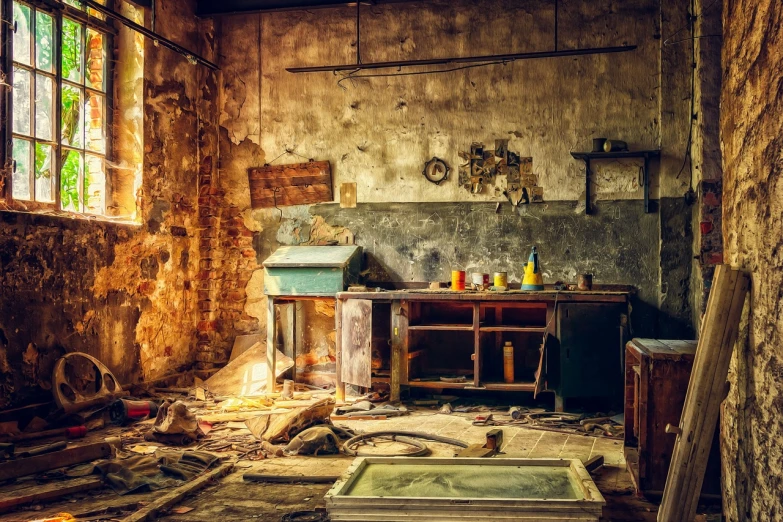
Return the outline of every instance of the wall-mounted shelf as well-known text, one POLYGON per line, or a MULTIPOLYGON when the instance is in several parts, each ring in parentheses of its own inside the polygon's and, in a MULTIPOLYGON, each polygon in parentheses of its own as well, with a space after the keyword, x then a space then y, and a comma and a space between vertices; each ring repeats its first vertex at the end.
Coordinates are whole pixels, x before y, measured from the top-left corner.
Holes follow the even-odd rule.
POLYGON ((641 151, 594 152, 571 152, 572 157, 584 161, 586 166, 585 177, 585 213, 590 215, 590 173, 591 175, 590 165, 591 161, 595 160, 614 159, 628 159, 639 158, 644 160, 643 173, 644 205, 646 214, 650 212, 649 179, 649 159, 660 157, 660 150, 645 150, 641 151))

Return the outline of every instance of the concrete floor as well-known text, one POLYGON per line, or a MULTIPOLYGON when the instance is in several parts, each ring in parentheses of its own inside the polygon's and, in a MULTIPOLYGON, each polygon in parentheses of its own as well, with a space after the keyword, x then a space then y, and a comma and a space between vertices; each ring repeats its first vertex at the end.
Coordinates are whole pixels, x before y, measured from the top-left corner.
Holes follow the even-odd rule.
MULTIPOLYGON (((279 521, 283 514, 324 507, 323 497, 330 485, 275 485, 244 482, 241 475, 248 472, 285 475, 340 475, 354 459, 346 456, 294 456, 253 461, 239 460, 231 474, 181 502, 177 508, 193 508, 186 513, 172 513, 159 519, 171 522, 202 522, 208 520, 235 521, 250 520, 279 521)), ((623 457, 622 442, 618 440, 535 430, 522 427, 503 427, 504 437, 501 457, 579 458, 584 461, 595 455, 604 455, 605 466, 593 475, 607 502, 603 521, 655 521, 656 506, 635 497, 623 457)), ((443 415, 431 412, 417 411, 407 416, 376 421, 335 421, 337 425, 349 427, 357 431, 399 430, 420 431, 459 439, 467 443, 483 443, 489 427, 471 426, 472 414, 443 415)), ((33 511, 21 511, 0 516, 0 522, 25 522, 57 512, 82 513, 98 510, 102 507, 129 505, 135 502, 145 503, 163 492, 133 494, 120 497, 107 488, 72 496, 66 501, 39 506, 33 511)), ((453 457, 456 448, 446 444, 427 442, 433 457, 453 457)), ((89 520, 118 520, 122 517, 107 515, 89 520)), ((378 447, 382 451, 390 448, 378 447)))

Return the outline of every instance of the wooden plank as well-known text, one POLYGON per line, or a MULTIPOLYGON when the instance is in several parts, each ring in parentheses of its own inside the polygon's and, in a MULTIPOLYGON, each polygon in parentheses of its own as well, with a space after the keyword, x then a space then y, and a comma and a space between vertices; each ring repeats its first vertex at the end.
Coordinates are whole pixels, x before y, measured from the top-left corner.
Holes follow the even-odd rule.
POLYGON ((356 208, 357 202, 357 185, 354 181, 354 183, 342 183, 340 189, 340 208, 356 208))
POLYGON ((725 265, 719 265, 716 269, 684 405, 671 463, 658 516, 658 522, 681 522, 693 520, 702 484, 721 404, 725 396, 725 386, 730 361, 749 284, 748 276, 725 265))
POLYGON ((335 305, 335 364, 336 386, 335 399, 338 404, 345 402, 346 386, 342 378, 342 362, 343 358, 342 349, 342 311, 345 300, 337 299, 335 305))
POLYGON ((276 390, 276 379, 274 378, 276 365, 276 341, 277 325, 275 309, 275 300, 273 296, 268 296, 267 301, 267 335, 266 352, 267 376, 273 378, 267 378, 266 383, 266 388, 268 393, 274 393, 276 390))
POLYGON ((368 388, 372 387, 371 378, 372 351, 371 347, 372 335, 372 301, 353 299, 345 301, 342 308, 341 347, 341 381, 368 388))
POLYGON ((333 201, 331 171, 329 162, 324 161, 272 166, 270 165, 249 169, 248 173, 252 208, 265 208, 333 201))
POLYGON ((59 468, 107 457, 111 455, 111 446, 104 442, 100 442, 72 447, 64 450, 26 458, 17 459, 0 464, 0 482, 11 479, 59 468))
POLYGON ((86 477, 65 481, 58 481, 47 484, 38 485, 20 490, 0 494, 0 513, 4 513, 18 506, 49 501, 60 498, 67 495, 99 488, 103 486, 103 482, 101 478, 97 477, 86 477))
POLYGON ((234 466, 234 462, 227 462, 179 487, 163 495, 157 497, 149 504, 145 506, 140 510, 122 519, 122 522, 142 522, 159 518, 159 514, 173 507, 189 495, 207 486, 214 480, 224 476, 231 472, 234 466))
POLYGON ((393 404, 400 400, 400 389, 403 373, 403 364, 407 367, 409 358, 409 354, 403 359, 403 341, 401 335, 401 330, 403 319, 402 303, 394 301, 391 305, 391 348, 390 367, 391 371, 390 386, 390 400, 393 404))

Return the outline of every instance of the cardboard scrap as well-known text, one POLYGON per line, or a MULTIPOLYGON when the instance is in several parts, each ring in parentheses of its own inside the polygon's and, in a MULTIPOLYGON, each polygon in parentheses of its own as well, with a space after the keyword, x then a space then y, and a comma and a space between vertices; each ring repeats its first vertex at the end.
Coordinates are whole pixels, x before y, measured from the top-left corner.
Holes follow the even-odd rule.
MULTIPOLYGON (((204 386, 214 395, 223 396, 254 396, 263 395, 266 390, 267 376, 266 345, 258 342, 204 382, 204 386)), ((280 376, 294 365, 294 360, 277 350, 275 375, 280 376)))

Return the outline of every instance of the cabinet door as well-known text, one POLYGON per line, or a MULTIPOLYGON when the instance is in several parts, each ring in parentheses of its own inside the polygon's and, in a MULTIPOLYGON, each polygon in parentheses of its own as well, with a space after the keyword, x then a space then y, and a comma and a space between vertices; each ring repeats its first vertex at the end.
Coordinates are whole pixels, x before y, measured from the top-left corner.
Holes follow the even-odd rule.
POLYGON ((622 322, 622 314, 627 311, 626 305, 621 303, 563 303, 558 306, 558 336, 560 343, 560 374, 558 394, 563 397, 606 397, 622 401, 622 387, 624 379, 623 356, 624 344, 622 322))
POLYGON ((341 377, 343 382, 367 388, 371 388, 372 342, 372 301, 359 299, 346 299, 342 306, 341 341, 341 377))

